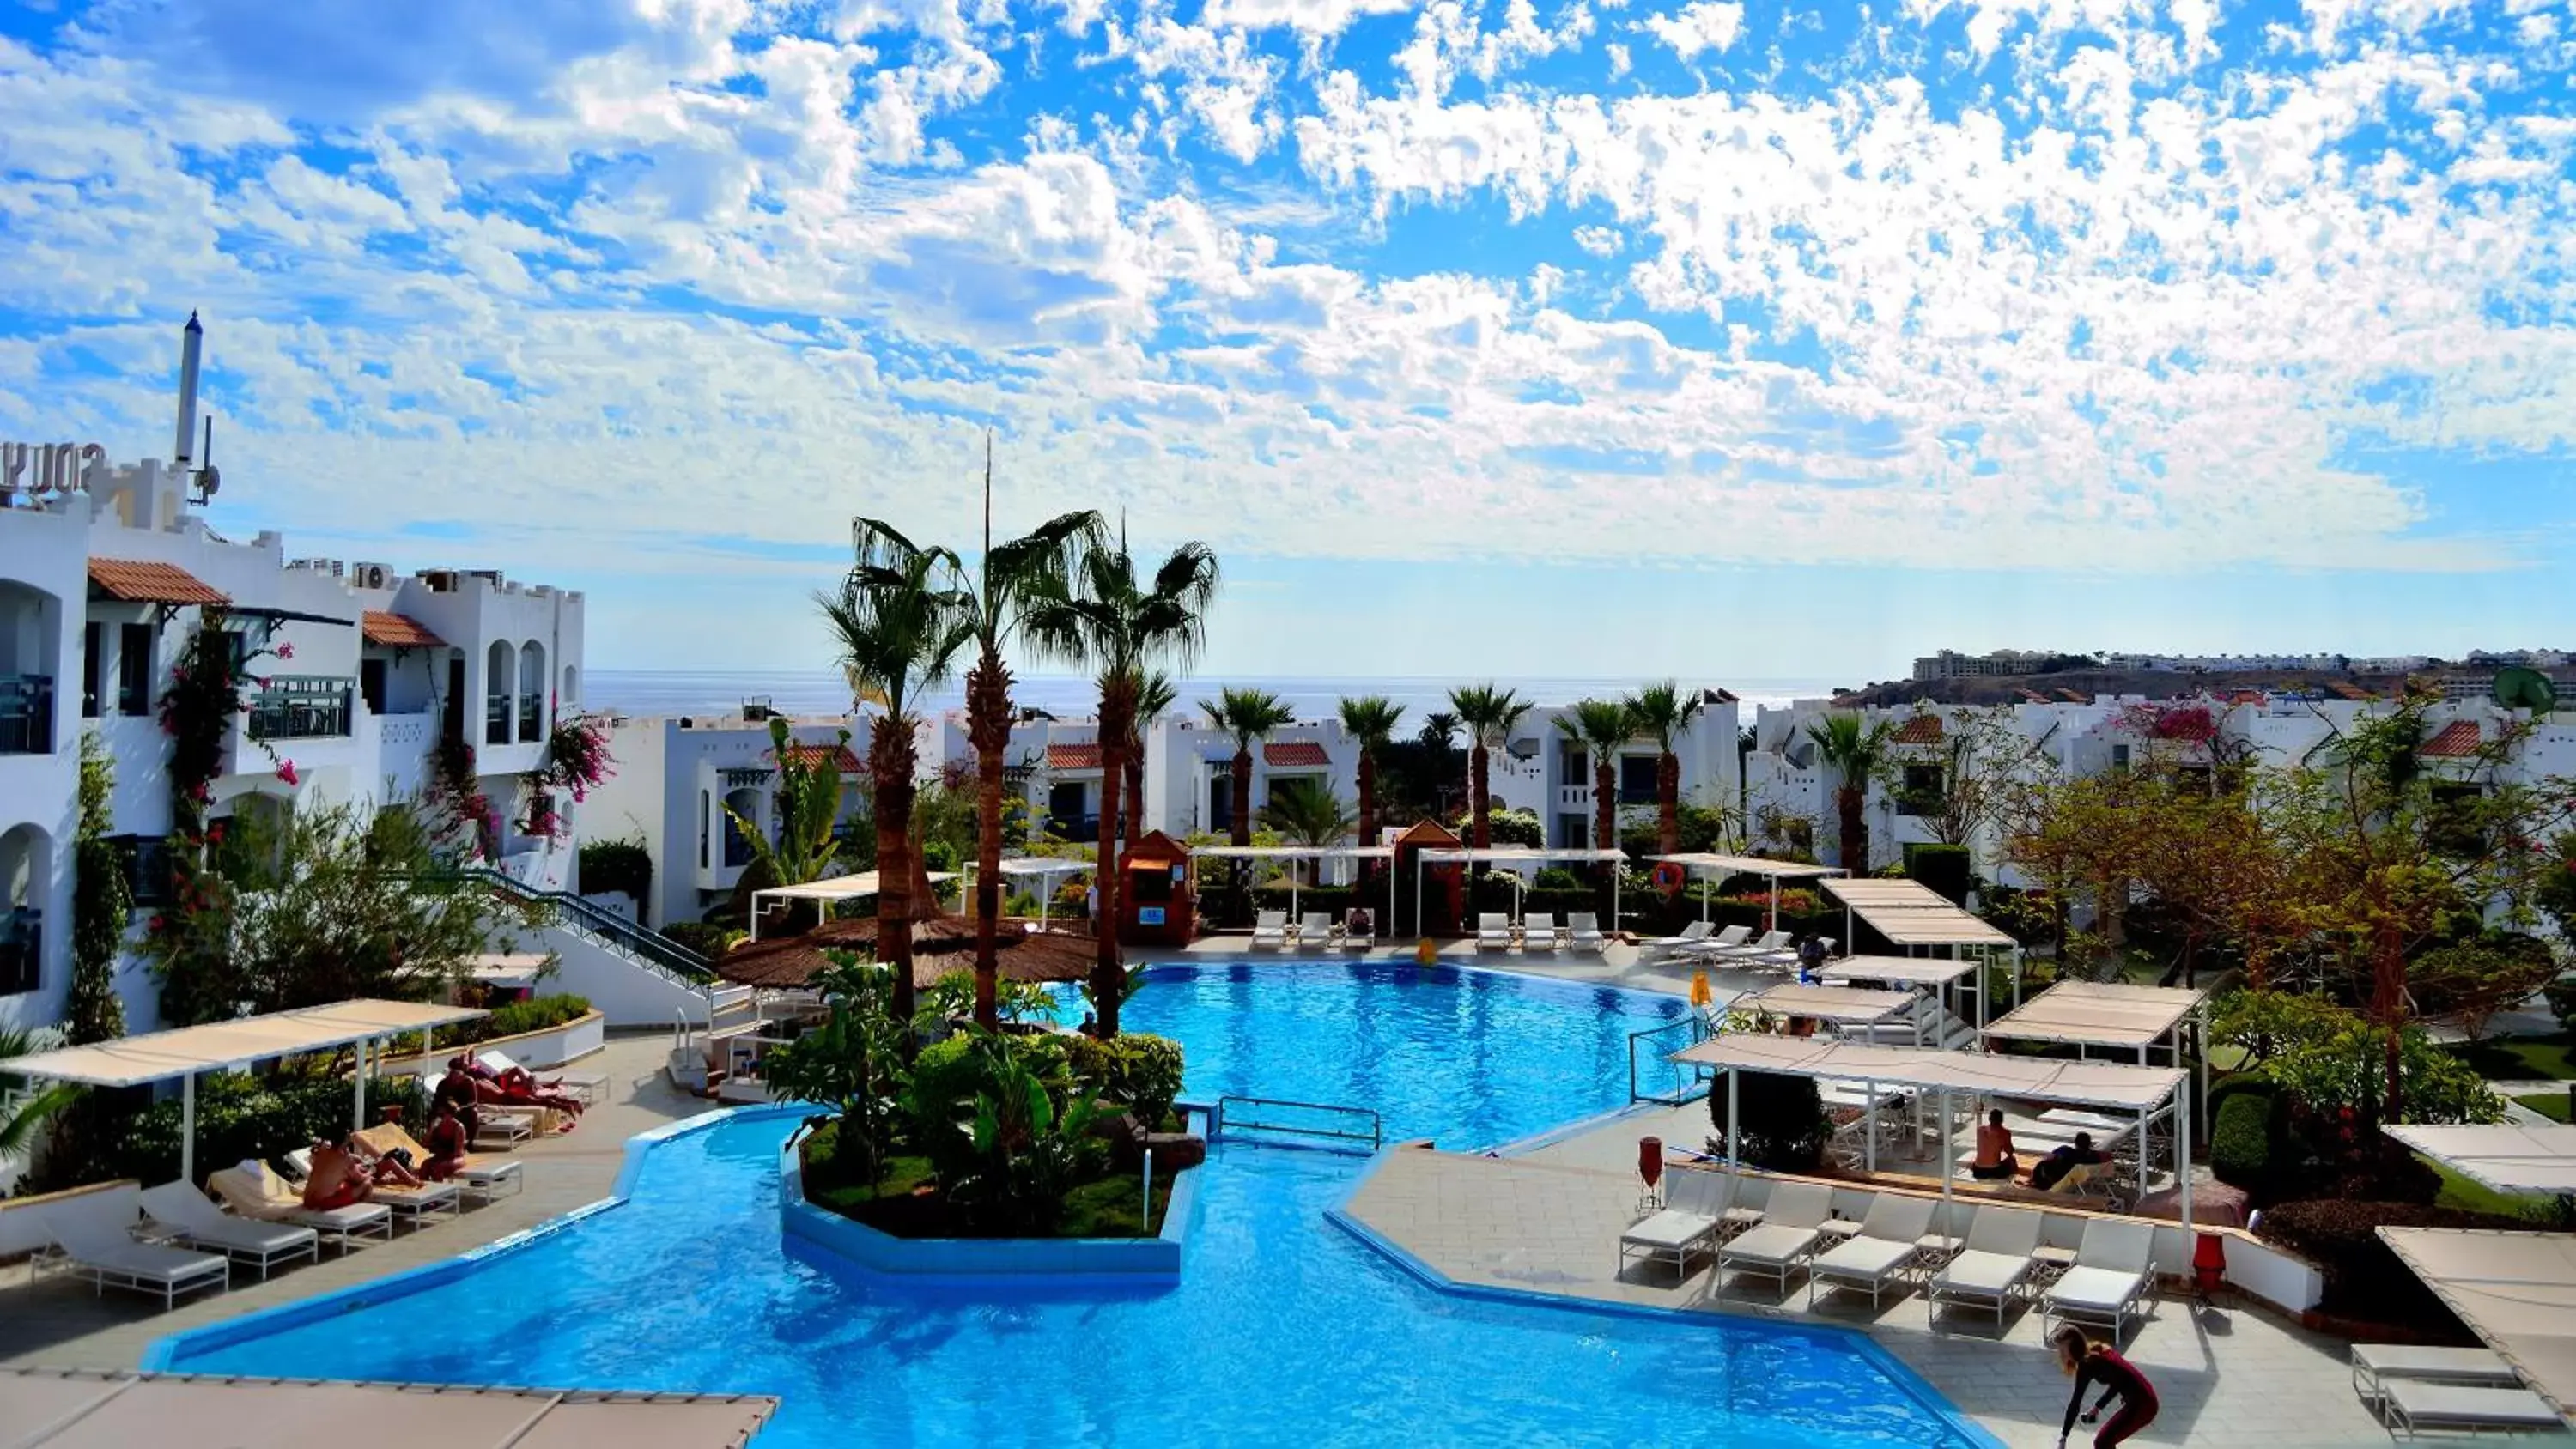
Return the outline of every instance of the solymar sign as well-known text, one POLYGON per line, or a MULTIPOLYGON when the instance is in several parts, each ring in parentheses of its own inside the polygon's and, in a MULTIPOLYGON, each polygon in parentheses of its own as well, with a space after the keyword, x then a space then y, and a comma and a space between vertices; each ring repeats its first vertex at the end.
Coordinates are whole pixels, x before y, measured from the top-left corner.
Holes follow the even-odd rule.
POLYGON ((22 491, 37 501, 52 495, 83 491, 106 481, 107 457, 104 447, 96 442, 43 444, 0 442, 0 503, 11 501, 22 491))

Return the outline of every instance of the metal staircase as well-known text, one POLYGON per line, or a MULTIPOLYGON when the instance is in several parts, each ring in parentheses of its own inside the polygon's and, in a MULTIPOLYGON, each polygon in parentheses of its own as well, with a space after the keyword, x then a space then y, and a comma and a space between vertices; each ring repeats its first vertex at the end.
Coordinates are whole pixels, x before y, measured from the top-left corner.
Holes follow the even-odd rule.
MULTIPOLYGON (((690 947, 568 892, 537 889, 493 869, 475 867, 418 879, 484 886, 541 914, 542 923, 582 937, 645 970, 702 993, 718 980, 709 960, 690 947)), ((709 992, 711 1008, 717 992, 709 992)))

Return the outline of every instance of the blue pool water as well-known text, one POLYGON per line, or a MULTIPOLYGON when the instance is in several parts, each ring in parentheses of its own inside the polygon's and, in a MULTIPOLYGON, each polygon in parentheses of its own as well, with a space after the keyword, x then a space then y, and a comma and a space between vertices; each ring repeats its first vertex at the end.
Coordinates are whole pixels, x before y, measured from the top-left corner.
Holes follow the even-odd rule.
MULTIPOLYGON (((1745 1446, 1786 1442, 1836 1449, 1963 1442, 1920 1385, 1855 1337, 1731 1320, 1636 1315, 1471 1298, 1434 1290, 1325 1217, 1367 1168, 1365 1157, 1239 1142, 1220 1143, 1198 1179, 1196 1216, 1179 1285, 1134 1290, 922 1287, 810 1261, 783 1250, 776 1218, 777 1154, 795 1113, 749 1112, 655 1146, 626 1203, 412 1292, 348 1300, 339 1311, 227 1343, 224 1329, 179 1338, 166 1368, 258 1374, 776 1394, 784 1400, 760 1447, 1172 1443, 1244 1446, 1484 1444, 1745 1446)), ((1465 1143, 1509 1140, 1625 1101, 1625 1033, 1668 1016, 1668 1001, 1498 975, 1321 965, 1157 972, 1130 1005, 1132 1026, 1175 1034, 1191 1052, 1190 1090, 1377 1104, 1393 1132, 1465 1143)))

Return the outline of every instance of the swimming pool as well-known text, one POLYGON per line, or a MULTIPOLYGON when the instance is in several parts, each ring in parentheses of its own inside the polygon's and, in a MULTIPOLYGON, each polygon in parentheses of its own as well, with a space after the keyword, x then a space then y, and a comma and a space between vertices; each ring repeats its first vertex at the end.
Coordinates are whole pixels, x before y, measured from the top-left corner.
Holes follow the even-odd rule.
MULTIPOLYGON (((1748 1322, 1543 1306, 1440 1293, 1324 1218, 1368 1165, 1353 1155, 1221 1142, 1198 1179, 1195 1226, 1178 1286, 1127 1290, 909 1285, 810 1262, 782 1250, 775 1208, 777 1151, 798 1113, 768 1108, 676 1135, 647 1152, 630 1201, 402 1293, 360 1291, 319 1315, 294 1309, 173 1339, 160 1366, 187 1371, 779 1394, 783 1402, 761 1449, 853 1444, 1447 1444, 1908 1445, 1964 1442, 1927 1390, 1863 1339, 1748 1322)), ((1191 1051, 1190 1089, 1353 1102, 1366 1086, 1396 1132, 1499 1141, 1624 1100, 1626 1031, 1665 1017, 1669 1002, 1490 973, 1267 966, 1157 972, 1131 1004, 1133 1026, 1175 1033, 1191 1051), (1534 1107, 1476 1100, 1497 1083, 1528 1085, 1548 1100, 1534 1107), (1615 1037, 1617 1073, 1598 1072, 1615 1037)))

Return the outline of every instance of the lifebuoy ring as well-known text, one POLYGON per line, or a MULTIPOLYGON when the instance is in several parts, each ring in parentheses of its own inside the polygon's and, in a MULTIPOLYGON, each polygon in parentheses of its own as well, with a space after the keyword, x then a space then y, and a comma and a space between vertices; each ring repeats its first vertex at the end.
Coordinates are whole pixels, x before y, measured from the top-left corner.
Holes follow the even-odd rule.
POLYGON ((1652 874, 1652 882, 1655 889, 1668 896, 1677 893, 1683 886, 1685 874, 1681 867, 1671 862, 1661 862, 1656 865, 1652 874))

